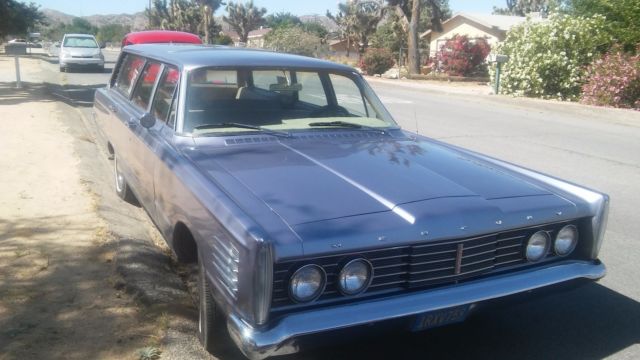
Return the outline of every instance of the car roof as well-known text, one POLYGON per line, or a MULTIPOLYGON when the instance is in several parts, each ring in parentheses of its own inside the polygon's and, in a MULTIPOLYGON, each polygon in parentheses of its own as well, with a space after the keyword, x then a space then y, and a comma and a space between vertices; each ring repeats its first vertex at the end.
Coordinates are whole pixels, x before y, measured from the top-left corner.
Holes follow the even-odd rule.
POLYGON ((125 35, 122 42, 126 45, 125 43, 131 44, 152 43, 183 43, 202 44, 201 40, 197 35, 190 33, 178 31, 164 30, 148 30, 146 31, 132 32, 125 35))
POLYGON ((157 59, 188 69, 208 66, 221 67, 246 67, 291 68, 289 67, 334 71, 343 71, 354 72, 353 68, 348 66, 314 58, 290 54, 279 53, 257 49, 253 49, 218 46, 182 44, 141 44, 126 46, 123 51, 157 59))

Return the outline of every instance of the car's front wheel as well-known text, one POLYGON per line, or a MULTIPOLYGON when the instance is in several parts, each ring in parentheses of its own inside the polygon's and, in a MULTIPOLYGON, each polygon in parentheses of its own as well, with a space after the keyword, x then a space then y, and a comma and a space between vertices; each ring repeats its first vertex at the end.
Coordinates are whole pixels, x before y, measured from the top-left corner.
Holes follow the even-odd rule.
POLYGON ((114 155, 114 171, 115 189, 118 196, 122 199, 132 204, 136 204, 136 199, 127 182, 124 175, 121 171, 118 163, 118 159, 117 155, 114 155))
POLYGON ((199 257, 198 265, 199 269, 198 276, 199 314, 198 329, 198 337, 204 348, 209 352, 214 354, 222 349, 227 342, 227 333, 224 324, 224 320, 222 315, 217 307, 213 298, 210 285, 206 278, 203 261, 199 257))

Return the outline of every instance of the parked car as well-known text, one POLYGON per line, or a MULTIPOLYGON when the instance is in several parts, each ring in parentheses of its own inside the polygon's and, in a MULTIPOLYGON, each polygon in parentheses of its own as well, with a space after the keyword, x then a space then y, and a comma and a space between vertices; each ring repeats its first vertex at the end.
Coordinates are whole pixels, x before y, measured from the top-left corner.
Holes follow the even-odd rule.
POLYGON ((72 67, 79 68, 92 68, 100 71, 104 71, 104 57, 101 50, 105 45, 99 45, 94 36, 89 34, 65 34, 60 44, 59 53, 59 68, 61 73, 72 67))
POLYGON ((608 215, 609 196, 568 182, 401 129, 360 74, 349 67, 317 59, 255 50, 192 46, 138 45, 124 47, 107 88, 96 90, 94 109, 96 122, 113 158, 115 191, 122 199, 141 203, 181 262, 197 262, 199 270, 199 338, 206 349, 213 352, 225 331, 250 360, 299 351, 299 338, 372 323, 385 323, 418 331, 464 320, 480 303, 561 284, 601 279, 606 268, 598 259, 608 215))
POLYGON ((190 33, 178 31, 162 30, 149 30, 147 31, 132 32, 126 35, 122 40, 121 47, 137 44, 162 43, 177 43, 198 44, 202 44, 202 40, 197 35, 190 33))

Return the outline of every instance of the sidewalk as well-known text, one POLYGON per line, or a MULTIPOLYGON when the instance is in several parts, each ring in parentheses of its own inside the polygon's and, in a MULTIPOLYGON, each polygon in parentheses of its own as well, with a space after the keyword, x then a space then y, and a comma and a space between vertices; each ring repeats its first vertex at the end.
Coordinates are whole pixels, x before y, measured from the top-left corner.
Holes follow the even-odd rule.
POLYGON ((37 76, 41 71, 36 59, 20 59, 25 88, 15 89, 14 58, 0 57, 0 180, 0 318, 0 359, 137 359, 136 350, 148 345, 157 333, 157 323, 142 312, 134 301, 114 287, 113 254, 111 235, 97 212, 98 206, 97 198, 88 185, 95 181, 81 169, 79 152, 89 140, 84 133, 76 112, 51 98, 37 76))
POLYGON ((476 95, 488 95, 493 93, 493 89, 491 89, 489 85, 470 82, 453 82, 439 81, 421 80, 399 79, 388 79, 369 76, 365 76, 366 80, 371 83, 376 83, 392 85, 418 90, 449 94, 476 95))

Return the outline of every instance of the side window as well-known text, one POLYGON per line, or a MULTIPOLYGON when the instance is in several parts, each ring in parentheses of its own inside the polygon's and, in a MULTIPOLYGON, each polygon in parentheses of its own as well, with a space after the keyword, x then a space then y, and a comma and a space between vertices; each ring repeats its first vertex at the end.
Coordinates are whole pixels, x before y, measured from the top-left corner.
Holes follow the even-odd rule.
POLYGON ((303 85, 298 93, 299 99, 301 101, 320 106, 324 106, 328 105, 327 98, 318 73, 314 72, 297 72, 297 83, 303 85))
MULTIPOLYGON (((159 120, 165 122, 168 120, 170 114, 170 110, 172 110, 172 101, 179 77, 179 73, 177 68, 169 66, 167 65, 158 84, 152 107, 150 112, 159 120)), ((171 126, 175 120, 175 109, 171 113, 171 120, 168 122, 171 126)))
POLYGON ((133 94, 133 102, 137 105, 143 109, 147 109, 150 101, 153 90, 153 87, 159 74, 161 64, 157 62, 147 62, 146 66, 145 66, 140 79, 133 94))
POLYGON ((128 97, 130 95, 138 75, 140 72, 144 63, 144 59, 138 56, 128 54, 124 60, 119 71, 115 86, 124 96, 128 97))
POLYGON ((368 112, 367 106, 359 88, 355 82, 349 78, 344 76, 333 74, 329 75, 336 96, 337 104, 342 107, 346 108, 351 114, 359 116, 366 117, 368 112))

